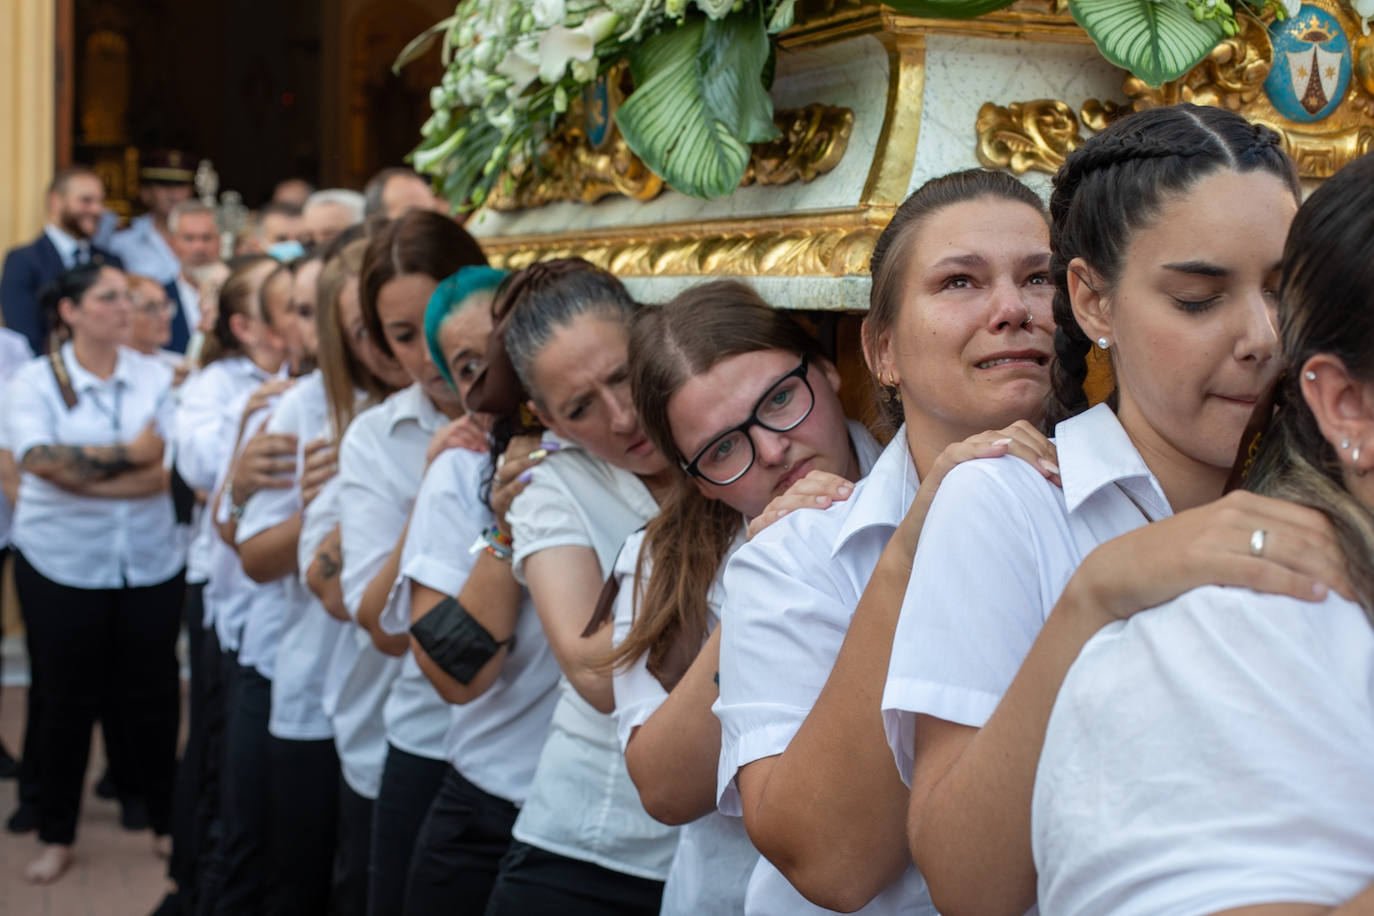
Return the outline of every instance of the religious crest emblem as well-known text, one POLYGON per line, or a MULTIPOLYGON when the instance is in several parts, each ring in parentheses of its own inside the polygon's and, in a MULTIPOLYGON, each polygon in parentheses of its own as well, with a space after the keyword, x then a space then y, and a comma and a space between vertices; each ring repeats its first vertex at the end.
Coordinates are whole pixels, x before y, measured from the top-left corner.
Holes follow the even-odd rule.
POLYGON ((1311 5, 1303 5, 1298 13, 1287 20, 1270 25, 1270 37, 1273 49, 1272 69, 1264 85, 1266 95, 1276 110, 1291 121, 1305 123, 1320 121, 1335 110, 1347 93, 1351 77, 1352 59, 1350 42, 1340 22, 1327 11, 1311 5))

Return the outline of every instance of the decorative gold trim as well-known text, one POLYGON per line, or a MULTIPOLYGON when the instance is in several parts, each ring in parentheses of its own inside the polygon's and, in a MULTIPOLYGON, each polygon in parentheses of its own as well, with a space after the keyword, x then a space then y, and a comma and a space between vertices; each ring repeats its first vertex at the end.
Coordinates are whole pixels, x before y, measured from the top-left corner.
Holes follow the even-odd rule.
POLYGON ((1061 166, 1069 153, 1081 146, 1083 139, 1079 131, 1079 123, 1072 109, 1062 101, 1046 99, 1014 103, 1007 106, 998 106, 990 102, 981 106, 976 121, 978 159, 984 166, 1009 168, 1019 176, 1031 168, 1053 173, 1061 166))
POLYGON ((1374 36, 1364 36, 1358 21, 1337 0, 1305 0, 1338 18, 1350 39, 1353 68, 1351 86, 1341 104, 1319 123, 1297 124, 1277 111, 1263 89, 1271 68, 1273 49, 1264 23, 1243 18, 1241 32, 1220 42, 1206 58, 1181 78, 1155 89, 1128 74, 1122 83, 1127 104, 1090 99, 1080 108, 1078 120, 1065 102, 1044 99, 1001 106, 988 103, 981 107, 975 126, 978 158, 986 165, 1010 168, 1019 175, 1030 168, 1052 173, 1063 163, 1065 156, 1080 144, 1079 125, 1098 132, 1116 119, 1139 110, 1185 102, 1226 108, 1277 131, 1303 179, 1324 179, 1374 148, 1374 36))
POLYGON ((782 135, 777 140, 754 146, 748 168, 741 184, 782 185, 798 181, 809 182, 834 169, 845 155, 852 130, 854 118, 853 110, 843 107, 812 104, 800 109, 777 111, 773 117, 782 135))
POLYGON ((675 223, 589 231, 570 236, 530 235, 483 238, 483 247, 493 265, 516 270, 542 259, 579 256, 622 277, 715 275, 720 276, 830 276, 865 275, 875 242, 891 216, 891 208, 873 207, 820 211, 738 220, 675 223))
POLYGON ((860 205, 895 206, 905 199, 915 159, 923 107, 926 43, 923 35, 881 33, 878 37, 888 56, 888 89, 883 124, 877 141, 872 164, 860 197, 860 205))

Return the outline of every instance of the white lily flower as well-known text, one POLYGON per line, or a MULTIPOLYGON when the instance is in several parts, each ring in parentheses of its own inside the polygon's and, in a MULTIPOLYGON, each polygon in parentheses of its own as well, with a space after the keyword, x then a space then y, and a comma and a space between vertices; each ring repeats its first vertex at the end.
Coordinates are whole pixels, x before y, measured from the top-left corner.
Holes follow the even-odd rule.
POLYGON ((1351 4, 1355 12, 1361 19, 1362 30, 1365 35, 1370 34, 1370 21, 1374 16, 1374 0, 1352 0, 1351 4))
POLYGON ((596 44, 612 35, 619 18, 614 12, 604 10, 591 15, 581 24, 572 30, 558 25, 544 33, 539 39, 540 79, 549 86, 559 82, 565 74, 570 61, 590 62, 594 57, 596 44))
POLYGON ((720 20, 730 13, 734 5, 734 0, 694 0, 695 5, 711 19, 720 20))
POLYGON ((557 25, 563 24, 566 17, 566 10, 564 0, 534 0, 532 7, 533 20, 536 26, 541 29, 547 29, 557 25))
POLYGON ((512 98, 519 95, 540 76, 540 47, 531 40, 525 40, 513 47, 495 68, 496 73, 509 78, 511 84, 507 91, 508 96, 512 98))

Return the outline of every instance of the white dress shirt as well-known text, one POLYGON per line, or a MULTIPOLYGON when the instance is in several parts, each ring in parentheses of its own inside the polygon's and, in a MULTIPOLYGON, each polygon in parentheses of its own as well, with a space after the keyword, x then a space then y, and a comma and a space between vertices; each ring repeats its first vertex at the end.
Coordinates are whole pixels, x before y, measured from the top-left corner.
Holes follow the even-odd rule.
MULTIPOLYGON (((26 337, 7 328, 0 327, 0 392, 4 391, 4 386, 20 367, 34 357, 26 337)), ((8 546, 11 520, 13 509, 6 494, 0 489, 0 547, 8 546)), ((6 426, 0 414, 0 449, 9 450, 6 426)), ((8 403, 8 398, 0 398, 0 404, 8 403)))
POLYGON ((1108 405, 1102 404, 1059 424, 1055 435, 1063 489, 1047 481, 1039 471, 1020 459, 1009 457, 964 462, 943 480, 926 520, 896 631, 882 706, 885 730, 902 778, 910 784, 916 714, 981 728, 996 708, 1072 574, 1091 550, 1106 541, 1172 513, 1162 490, 1108 405))
MULTIPOLYGON (((187 379, 179 389, 176 411, 175 438, 173 445, 175 468, 185 483, 194 490, 211 494, 232 455, 243 405, 250 394, 264 383, 282 375, 269 373, 245 356, 230 356, 215 361, 187 379)), ((196 523, 189 552, 187 579, 189 583, 205 583, 210 575, 212 546, 219 537, 208 511, 201 511, 196 523)), ((209 626, 215 615, 211 600, 207 595, 204 623, 209 626)))
MULTIPOLYGON (((186 564, 185 544, 174 518, 170 494, 166 491, 138 498, 108 499, 79 496, 28 472, 22 473, 18 501, 13 521, 12 542, 30 564, 47 579, 71 587, 92 589, 149 586, 171 579, 186 564)), ((132 440, 152 421, 165 441, 170 438, 173 419, 170 399, 172 372, 158 361, 121 346, 112 376, 101 380, 78 363, 69 342, 60 351, 78 401, 69 411, 63 400, 48 359, 34 359, 17 370, 6 389, 7 442, 19 463, 31 448, 42 445, 108 446, 132 440)))
MULTIPOLYGON (((695 916, 707 913, 742 913, 746 889, 759 857, 748 836, 742 819, 713 811, 680 827, 678 845, 665 883, 661 916, 695 916)), ((623 752, 636 729, 646 723, 669 696, 662 683, 648 670, 646 653, 626 668, 616 670, 613 680, 617 734, 623 752)), ((633 625, 636 606, 634 582, 646 533, 639 531, 628 538, 616 562, 613 574, 620 580, 614 608, 614 645, 623 644, 633 625)), ((745 542, 744 524, 723 559, 718 574, 707 595, 707 635, 719 624, 723 594, 720 579, 729 556, 745 542)), ((641 582, 648 583, 652 568, 646 559, 641 582)))
MULTIPOLYGON (((515 644, 494 683, 468 704, 449 706, 449 724, 444 743, 445 756, 457 772, 479 789, 520 806, 526 800, 556 701, 560 671, 529 596, 524 591, 513 636, 515 644)), ((451 597, 459 594, 479 555, 468 548, 495 520, 479 496, 491 462, 488 455, 452 448, 437 457, 426 474, 412 516, 402 560, 402 573, 382 621, 388 632, 408 632, 412 581, 451 597)))
MULTIPOLYGON (((598 712, 562 677, 549 734, 539 758, 531 792, 512 830, 515 839, 554 853, 638 877, 664 881, 676 844, 676 831, 649 818, 628 775, 612 718, 598 712)), ((657 503, 638 477, 595 458, 568 442, 533 469, 532 482, 515 498, 507 516, 514 538, 514 573, 523 583, 525 559, 542 550, 560 546, 585 546, 595 550, 602 575, 609 575, 623 540, 657 513, 657 503)))
POLYGON ((56 249, 65 269, 70 269, 78 264, 89 260, 91 255, 90 241, 77 239, 65 231, 52 224, 47 224, 44 229, 44 233, 56 249), (84 247, 84 261, 82 256, 84 247))
MULTIPOLYGON (((426 452, 433 435, 447 420, 418 385, 412 385, 355 418, 344 436, 340 457, 343 567, 341 582, 346 606, 354 618, 368 584, 378 574, 402 536, 425 469, 426 452)), ((400 660, 400 671, 391 685, 383 711, 386 741, 400 750, 429 759, 443 759, 444 740, 450 717, 449 708, 421 671, 410 653, 400 660)))
MULTIPOLYGON (((851 437, 863 474, 849 498, 824 510, 795 511, 777 521, 740 548, 726 565, 719 677, 721 693, 713 709, 721 723, 721 751, 718 775, 718 801, 721 812, 737 817, 743 814, 735 776, 747 764, 783 753, 810 712, 831 673, 855 609, 884 548, 915 498, 918 482, 903 426, 881 453, 869 433, 851 423, 851 437)), ((760 857, 747 889, 744 912, 753 916, 828 912, 807 901, 771 862, 760 857)), ((913 866, 860 911, 867 916, 935 913, 921 876, 913 866)))
POLYGON ((150 214, 145 214, 132 220, 129 227, 114 234, 110 242, 110 250, 122 259, 126 272, 148 276, 164 286, 172 281, 180 271, 180 262, 165 239, 155 228, 150 214))
MULTIPOLYGON (((250 646, 261 632, 267 657, 257 669, 273 681, 269 732, 279 738, 294 740, 317 740, 332 737, 332 729, 323 708, 324 678, 344 624, 331 617, 294 571, 280 579, 280 603, 256 604, 245 634, 245 647, 250 646)), ((267 423, 267 432, 297 436, 297 475, 294 487, 260 490, 249 498, 237 526, 237 540, 240 545, 258 535, 288 521, 302 511, 300 475, 304 467, 306 444, 330 434, 329 412, 321 373, 317 370, 282 395, 267 423)))
POLYGON ((1042 912, 1158 916, 1211 913, 1279 901, 1335 907, 1360 893, 1374 877, 1374 630, 1365 611, 1333 593, 1322 603, 1209 586, 1105 628, 1084 648, 1064 681, 1048 726, 1033 798, 1033 842, 1042 912))

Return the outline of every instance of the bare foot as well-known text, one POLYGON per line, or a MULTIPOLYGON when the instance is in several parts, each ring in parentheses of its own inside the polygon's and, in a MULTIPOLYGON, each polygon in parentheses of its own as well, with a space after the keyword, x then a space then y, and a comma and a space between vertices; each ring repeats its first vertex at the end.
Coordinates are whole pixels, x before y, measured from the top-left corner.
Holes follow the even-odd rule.
POLYGON ((44 885, 53 883, 69 868, 73 861, 72 846, 54 844, 44 844, 42 854, 25 868, 25 879, 31 883, 44 885))
POLYGON ((172 850, 172 839, 170 835, 154 835, 153 840, 153 847, 155 855, 163 859, 170 859, 172 850))

